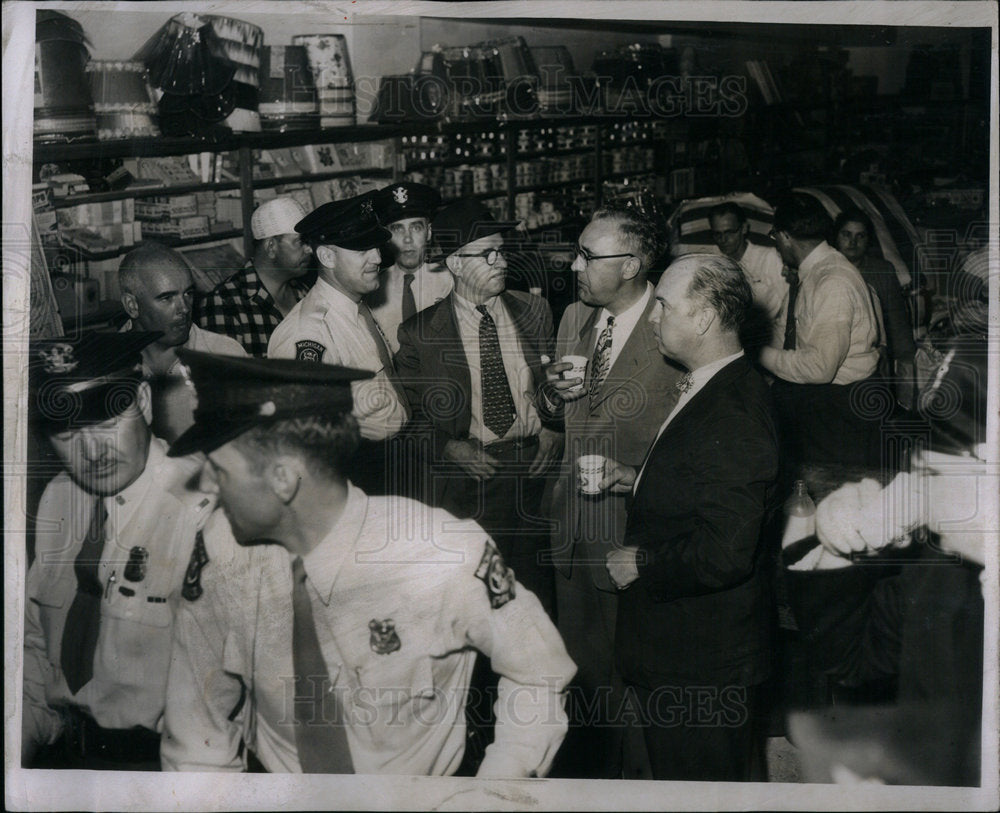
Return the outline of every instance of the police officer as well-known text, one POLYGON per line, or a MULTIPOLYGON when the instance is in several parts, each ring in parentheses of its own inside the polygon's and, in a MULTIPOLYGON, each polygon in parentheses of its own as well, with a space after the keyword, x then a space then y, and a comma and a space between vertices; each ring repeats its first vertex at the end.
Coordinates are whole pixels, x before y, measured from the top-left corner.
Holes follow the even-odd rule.
POLYGON ((409 416, 406 400, 395 377, 391 349, 363 298, 379 288, 381 249, 390 239, 390 233, 379 225, 371 192, 350 199, 321 205, 296 225, 296 230, 312 249, 318 264, 318 280, 275 330, 268 345, 268 357, 346 365, 373 372, 373 376, 352 383, 354 411, 364 443, 358 450, 355 470, 365 476, 359 484, 369 493, 385 493, 392 489, 387 483, 387 469, 395 454, 392 440, 404 428, 409 416))
POLYGON ((367 298, 375 318, 385 335, 394 353, 399 349, 397 332, 400 324, 411 316, 448 296, 453 288, 452 275, 441 265, 428 263, 426 259, 432 237, 431 222, 441 203, 440 195, 432 188, 424 184, 402 181, 382 188, 375 196, 376 213, 380 222, 391 232, 391 243, 388 247, 395 255, 394 263, 386 269, 379 289, 367 298))
POLYGON ((28 767, 159 769, 158 756, 173 619, 178 605, 197 601, 201 595, 200 575, 208 560, 200 534, 214 501, 183 486, 198 469, 190 460, 166 458, 166 443, 150 435, 150 387, 142 378, 140 351, 161 335, 144 331, 41 341, 31 347, 32 409, 64 469, 46 488, 38 510, 35 557, 28 573, 24 647, 23 764, 28 767))
POLYGON ((358 440, 349 384, 371 378, 369 372, 283 360, 233 359, 181 351, 199 397, 196 424, 172 446, 171 454, 206 452, 203 487, 217 492, 237 542, 207 575, 204 599, 181 608, 172 657, 162 758, 165 770, 241 770, 249 750, 271 772, 450 775, 460 766, 465 746, 465 698, 477 648, 501 675, 496 738, 479 769, 479 776, 544 776, 566 732, 563 690, 576 669, 536 597, 517 583, 488 535, 476 524, 401 497, 369 497, 353 485, 344 466, 358 440))

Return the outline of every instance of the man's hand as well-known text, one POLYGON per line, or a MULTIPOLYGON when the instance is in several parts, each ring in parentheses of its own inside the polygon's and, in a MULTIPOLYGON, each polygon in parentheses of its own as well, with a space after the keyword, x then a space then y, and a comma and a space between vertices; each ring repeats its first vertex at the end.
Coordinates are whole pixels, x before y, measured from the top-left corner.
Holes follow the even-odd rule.
POLYGON ((459 465, 469 476, 481 481, 491 479, 496 473, 498 461, 473 442, 466 440, 452 439, 445 444, 443 452, 445 458, 459 465))
POLYGON ((583 379, 579 377, 564 378, 563 374, 574 366, 569 362, 558 361, 547 365, 544 369, 547 380, 542 386, 545 396, 554 403, 574 401, 584 394, 582 387, 583 379), (575 387, 581 388, 573 391, 575 387))
POLYGON ((564 438, 563 434, 543 427, 539 436, 539 446, 535 457, 528 470, 528 476, 534 478, 541 476, 550 468, 552 464, 560 459, 562 455, 564 438))
POLYGON ((608 458, 605 465, 604 476, 598 486, 601 491, 610 491, 614 493, 626 493, 631 491, 638 473, 635 468, 617 462, 608 458))
POLYGON ((618 548, 609 552, 606 557, 606 566, 612 583, 619 589, 624 589, 637 579, 639 575, 637 565, 638 548, 631 546, 618 548))

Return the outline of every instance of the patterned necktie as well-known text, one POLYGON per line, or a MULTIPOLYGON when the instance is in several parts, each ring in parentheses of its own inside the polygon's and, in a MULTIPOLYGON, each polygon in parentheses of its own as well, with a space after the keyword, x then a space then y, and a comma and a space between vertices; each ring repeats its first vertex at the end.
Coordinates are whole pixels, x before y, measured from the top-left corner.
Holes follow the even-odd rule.
POLYGON ((789 270, 787 272, 783 272, 789 285, 789 293, 783 349, 786 350, 796 350, 796 325, 794 313, 796 301, 799 289, 800 281, 797 271, 789 270))
POLYGON ((402 321, 404 322, 416 314, 417 310, 412 286, 414 279, 414 273, 405 273, 403 279, 402 308, 402 321))
POLYGON ((675 384, 675 388, 682 394, 687 393, 693 385, 693 378, 691 373, 685 373, 675 384))
POLYGON ((314 622, 311 602, 306 585, 306 575, 301 557, 295 557, 292 567, 293 589, 293 631, 292 640, 295 681, 294 713, 297 752, 303 773, 354 773, 346 731, 346 722, 337 696, 333 689, 319 643, 314 622), (335 713, 332 722, 324 713, 324 701, 329 698, 335 713))
POLYGON ((479 330, 483 424, 499 438, 503 438, 509 430, 515 420, 516 409, 503 361, 496 325, 484 304, 475 306, 481 315, 479 330))
POLYGON ((596 402, 599 391, 609 371, 612 345, 612 333, 614 321, 614 317, 609 315, 605 326, 596 343, 590 366, 591 376, 588 389, 591 406, 596 402))
POLYGON ((61 668, 70 691, 75 694, 93 677, 93 664, 100 627, 102 588, 99 576, 99 568, 105 541, 105 529, 108 513, 102 497, 95 497, 90 525, 74 564, 77 581, 77 591, 66 619, 61 644, 61 668))

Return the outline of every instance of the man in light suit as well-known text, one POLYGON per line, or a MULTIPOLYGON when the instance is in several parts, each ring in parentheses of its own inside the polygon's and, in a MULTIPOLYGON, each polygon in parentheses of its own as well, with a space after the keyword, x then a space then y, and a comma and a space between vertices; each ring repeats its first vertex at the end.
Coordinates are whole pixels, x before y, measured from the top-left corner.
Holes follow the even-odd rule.
POLYGON ((600 486, 632 493, 624 546, 607 554, 610 579, 621 589, 615 646, 617 667, 638 702, 653 778, 678 780, 763 781, 765 774, 757 695, 770 670, 773 592, 767 567, 772 558, 762 549, 761 530, 774 505, 778 462, 777 441, 767 383, 744 356, 738 334, 752 301, 751 289, 735 261, 715 255, 688 255, 671 264, 656 288, 656 307, 651 317, 661 352, 689 369, 680 396, 640 468, 610 461, 600 486))
POLYGON ((552 513, 555 523, 552 537, 559 630, 579 670, 571 692, 572 728, 556 763, 556 774, 584 778, 618 778, 622 770, 621 683, 613 668, 617 596, 604 564, 606 554, 623 543, 626 519, 625 495, 606 492, 596 497, 581 494, 577 486, 576 460, 582 455, 597 453, 632 466, 640 465, 659 428, 678 396, 675 386, 683 372, 663 359, 647 321, 656 303, 647 273, 665 249, 661 233, 652 220, 634 208, 605 207, 597 211, 580 236, 572 269, 576 272, 579 301, 570 305, 560 322, 555 356, 574 355, 590 358, 584 380, 565 378, 572 364, 558 361, 547 369, 557 377, 544 386, 542 405, 565 422, 566 446, 559 477, 553 488, 552 513))

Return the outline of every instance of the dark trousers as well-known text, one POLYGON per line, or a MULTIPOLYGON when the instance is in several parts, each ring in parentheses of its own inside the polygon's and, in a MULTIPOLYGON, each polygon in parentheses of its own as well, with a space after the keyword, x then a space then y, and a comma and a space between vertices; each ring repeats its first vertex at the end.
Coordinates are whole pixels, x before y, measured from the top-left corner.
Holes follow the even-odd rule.
POLYGON ((653 779, 687 781, 766 781, 765 741, 758 686, 666 685, 651 689, 629 684, 625 690, 633 694, 646 745, 653 779))
POLYGON ((490 480, 480 481, 468 476, 457 466, 439 462, 433 468, 436 504, 458 517, 477 521, 494 540, 507 565, 513 569, 518 582, 536 595, 550 616, 554 615, 555 603, 552 564, 543 560, 543 554, 548 552, 550 529, 549 520, 542 515, 541 503, 546 481, 545 477, 529 478, 527 472, 538 450, 538 439, 533 437, 524 440, 499 442, 485 447, 487 452, 499 461, 497 473, 490 480))
POLYGON ((894 399, 891 388, 878 378, 872 378, 844 385, 832 384, 797 384, 775 379, 772 388, 786 475, 783 479, 794 478, 803 466, 820 466, 835 465, 876 471, 881 465, 881 433, 884 420, 892 414, 894 399))
POLYGON ((574 562, 569 578, 556 573, 556 586, 558 626, 569 654, 579 668, 567 692, 567 711, 570 726, 550 773, 553 777, 580 778, 620 778, 622 769, 622 743, 625 717, 623 684, 614 666, 614 643, 618 594, 596 589, 590 568, 584 563, 574 562))
POLYGON ((161 737, 156 732, 140 727, 128 729, 108 729, 101 727, 86 713, 74 708, 65 710, 63 732, 54 744, 39 748, 28 768, 53 769, 151 771, 160 771, 159 745, 161 737))

